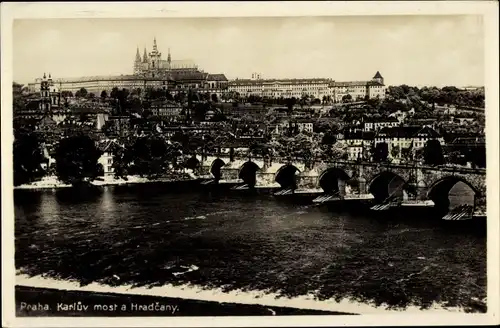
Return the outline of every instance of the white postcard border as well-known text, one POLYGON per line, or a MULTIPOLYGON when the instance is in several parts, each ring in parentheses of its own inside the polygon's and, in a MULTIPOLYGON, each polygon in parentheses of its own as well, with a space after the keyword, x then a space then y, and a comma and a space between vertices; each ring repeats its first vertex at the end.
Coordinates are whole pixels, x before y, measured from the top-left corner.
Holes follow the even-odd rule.
POLYGON ((230 326, 325 326, 340 325, 344 326, 365 325, 461 325, 498 324, 500 304, 499 265, 499 193, 498 170, 499 149, 498 134, 499 121, 498 28, 498 3, 494 1, 472 1, 420 2, 379 2, 240 2, 168 3, 164 2, 86 3, 2 3, 1 7, 2 121, 2 285, 2 325, 9 327, 33 327, 48 326, 52 327, 123 326, 137 327, 144 326, 158 327, 230 326), (461 15, 478 14, 483 15, 485 27, 485 64, 487 159, 487 208, 488 226, 487 241, 488 257, 487 261, 488 275, 488 314, 404 314, 345 316, 296 316, 274 317, 170 317, 154 318, 150 317, 96 318, 15 318, 14 287, 15 277, 14 254, 14 233, 12 163, 12 25, 13 19, 28 18, 81 18, 208 17, 290 16, 365 15, 461 15))

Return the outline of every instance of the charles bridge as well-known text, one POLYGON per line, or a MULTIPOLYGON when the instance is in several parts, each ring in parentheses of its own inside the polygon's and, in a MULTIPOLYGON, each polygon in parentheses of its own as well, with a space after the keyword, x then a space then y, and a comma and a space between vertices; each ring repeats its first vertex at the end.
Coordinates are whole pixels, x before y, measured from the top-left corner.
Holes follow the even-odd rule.
POLYGON ((347 161, 337 161, 333 162, 318 161, 306 166, 301 159, 281 158, 265 159, 261 157, 233 157, 221 155, 202 155, 196 156, 201 174, 210 175, 217 181, 239 181, 253 187, 276 186, 286 189, 320 191, 327 193, 336 192, 345 193, 346 185, 354 186, 361 193, 372 193, 376 199, 383 200, 394 190, 400 189, 406 191, 417 199, 430 199, 437 203, 447 202, 450 191, 457 183, 461 182, 466 185, 476 208, 486 208, 486 170, 477 168, 433 166, 347 161))

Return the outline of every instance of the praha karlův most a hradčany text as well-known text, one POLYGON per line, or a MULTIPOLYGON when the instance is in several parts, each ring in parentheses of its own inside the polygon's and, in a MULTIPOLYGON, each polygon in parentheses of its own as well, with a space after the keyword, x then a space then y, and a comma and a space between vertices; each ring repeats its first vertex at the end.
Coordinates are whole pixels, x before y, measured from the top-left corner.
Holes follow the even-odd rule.
POLYGON ((387 86, 381 73, 377 71, 370 80, 339 82, 331 78, 291 79, 266 79, 256 72, 250 79, 228 80, 223 73, 206 73, 191 61, 173 60, 169 49, 165 61, 154 39, 151 52, 137 50, 131 75, 82 77, 74 79, 57 78, 46 72, 26 86, 13 82, 14 140, 14 183, 17 188, 53 188, 79 184, 103 185, 151 181, 196 180, 206 188, 227 186, 234 192, 270 192, 277 197, 296 197, 319 203, 344 203, 352 200, 367 203, 370 211, 394 211, 406 208, 428 210, 445 219, 454 220, 474 219, 485 215, 485 108, 483 87, 438 87, 387 86), (458 187, 462 195, 460 203, 450 201, 458 187))

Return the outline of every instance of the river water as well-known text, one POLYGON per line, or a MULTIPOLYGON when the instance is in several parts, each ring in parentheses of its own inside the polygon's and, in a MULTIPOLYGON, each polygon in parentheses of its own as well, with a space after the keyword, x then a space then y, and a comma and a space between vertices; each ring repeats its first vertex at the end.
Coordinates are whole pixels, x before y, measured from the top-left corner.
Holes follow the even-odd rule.
POLYGON ((382 305, 403 309, 408 306, 429 307, 435 304, 464 311, 485 312, 486 285, 486 238, 484 233, 469 229, 457 229, 459 222, 447 222, 419 219, 371 217, 365 214, 336 213, 323 206, 301 205, 281 201, 271 196, 245 196, 228 193, 209 193, 196 191, 175 193, 167 186, 137 185, 105 187, 95 190, 15 191, 15 261, 19 276, 28 277, 42 276, 51 281, 77 281, 80 286, 95 284, 111 288, 133 285, 138 292, 152 287, 175 286, 230 292, 277 295, 285 300, 313 294, 315 301, 355 299, 359 304, 382 305))

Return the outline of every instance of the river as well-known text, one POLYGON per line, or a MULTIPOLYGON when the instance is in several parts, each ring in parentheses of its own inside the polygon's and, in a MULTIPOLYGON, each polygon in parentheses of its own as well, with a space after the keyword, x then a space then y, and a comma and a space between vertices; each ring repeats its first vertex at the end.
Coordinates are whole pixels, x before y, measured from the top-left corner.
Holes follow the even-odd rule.
POLYGON ((335 213, 323 206, 301 205, 281 201, 271 196, 245 196, 228 193, 207 193, 194 190, 178 193, 167 185, 104 186, 93 191, 68 189, 39 191, 15 190, 15 261, 18 274, 26 280, 36 276, 53 281, 77 281, 79 285, 98 284, 110 289, 133 285, 137 292, 164 286, 180 290, 187 287, 236 295, 251 294, 265 299, 267 295, 276 295, 285 301, 309 295, 319 304, 324 300, 339 302, 349 299, 373 307, 382 305, 401 310, 408 306, 428 308, 436 306, 475 312, 485 312, 486 282, 486 238, 484 233, 469 229, 456 229, 458 222, 444 222, 420 218, 375 218, 365 214, 335 213))

